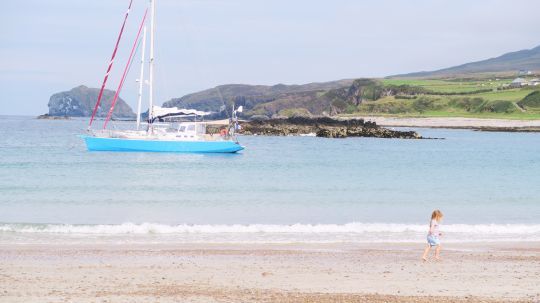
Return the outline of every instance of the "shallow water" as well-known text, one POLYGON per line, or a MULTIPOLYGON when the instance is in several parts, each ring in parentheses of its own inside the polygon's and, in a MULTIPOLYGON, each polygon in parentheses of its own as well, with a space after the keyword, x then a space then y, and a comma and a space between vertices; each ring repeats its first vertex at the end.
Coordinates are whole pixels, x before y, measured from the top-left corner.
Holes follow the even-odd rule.
POLYGON ((194 235, 212 239, 212 232, 231 235, 232 240, 257 238, 262 241, 270 240, 274 234, 286 240, 288 232, 304 240, 308 234, 321 241, 336 239, 340 235, 351 241, 374 240, 420 240, 425 236, 424 228, 433 209, 439 208, 446 214, 443 227, 457 239, 515 239, 540 240, 540 133, 479 132, 466 130, 418 129, 423 136, 442 137, 446 140, 410 140, 363 138, 329 139, 310 137, 268 137, 252 136, 239 138, 247 150, 235 155, 217 155, 150 153, 87 152, 79 135, 85 129, 87 121, 78 119, 65 121, 37 120, 30 117, 0 117, 0 238, 13 240, 23 234, 38 237, 65 234, 173 234, 185 240, 194 235), (196 230, 186 230, 183 226, 190 226, 196 230))

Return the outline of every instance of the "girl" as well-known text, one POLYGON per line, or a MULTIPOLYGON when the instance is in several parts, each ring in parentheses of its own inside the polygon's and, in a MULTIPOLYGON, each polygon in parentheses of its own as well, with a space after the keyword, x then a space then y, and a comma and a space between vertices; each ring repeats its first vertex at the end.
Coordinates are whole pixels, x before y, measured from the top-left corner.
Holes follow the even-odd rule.
POLYGON ((443 235, 439 231, 439 226, 443 216, 442 212, 439 210, 434 210, 431 216, 430 227, 429 232, 427 236, 427 241, 428 243, 424 251, 422 258, 425 261, 427 261, 427 256, 432 246, 436 246, 435 255, 435 260, 440 260, 439 256, 441 248, 439 236, 443 235))

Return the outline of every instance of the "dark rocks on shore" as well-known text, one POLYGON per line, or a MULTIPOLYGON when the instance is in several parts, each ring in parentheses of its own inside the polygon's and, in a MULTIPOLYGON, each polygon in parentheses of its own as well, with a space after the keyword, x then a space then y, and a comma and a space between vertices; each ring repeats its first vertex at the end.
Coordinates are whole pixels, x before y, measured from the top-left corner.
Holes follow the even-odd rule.
POLYGON ((400 131, 392 130, 378 126, 375 122, 365 121, 362 119, 354 119, 340 120, 327 117, 318 117, 314 118, 304 117, 292 117, 284 119, 255 120, 241 123, 242 127, 241 133, 248 135, 272 135, 279 136, 315 134, 317 137, 334 138, 359 137, 393 138, 410 139, 422 139, 422 136, 413 131, 400 131))
POLYGON ((38 119, 56 120, 67 120, 71 118, 68 116, 52 116, 48 114, 43 114, 36 117, 38 119))

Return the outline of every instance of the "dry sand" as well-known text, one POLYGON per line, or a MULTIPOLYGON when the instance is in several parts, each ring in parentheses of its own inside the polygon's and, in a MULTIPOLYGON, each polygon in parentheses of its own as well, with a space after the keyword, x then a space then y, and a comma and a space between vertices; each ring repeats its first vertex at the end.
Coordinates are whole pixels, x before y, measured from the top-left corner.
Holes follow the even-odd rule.
POLYGON ((443 253, 444 261, 420 261, 423 244, 301 244, 291 245, 237 244, 117 245, 113 244, 77 245, 61 244, 0 246, 0 302, 510 302, 540 302, 540 242, 513 244, 451 244, 443 253))
POLYGON ((525 131, 529 130, 534 131, 540 131, 540 120, 516 120, 472 118, 450 117, 418 118, 405 118, 393 117, 370 116, 366 117, 360 117, 368 121, 373 121, 382 126, 393 127, 422 127, 445 128, 466 128, 490 130, 504 130, 525 131))

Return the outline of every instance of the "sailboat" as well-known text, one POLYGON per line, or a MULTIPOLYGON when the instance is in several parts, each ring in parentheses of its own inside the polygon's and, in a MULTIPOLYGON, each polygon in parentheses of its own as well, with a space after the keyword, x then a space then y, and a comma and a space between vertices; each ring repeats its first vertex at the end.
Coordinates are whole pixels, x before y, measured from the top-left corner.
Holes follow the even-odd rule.
POLYGON ((150 0, 150 38, 149 71, 148 81, 144 81, 145 54, 146 42, 146 20, 148 9, 146 9, 128 60, 106 118, 102 129, 93 129, 92 126, 101 103, 104 88, 109 77, 123 32, 134 0, 130 0, 129 6, 127 11, 110 61, 90 120, 86 134, 81 136, 84 140, 89 151, 128 151, 161 152, 214 153, 234 153, 244 149, 237 140, 237 131, 240 127, 238 123, 238 113, 242 112, 242 106, 237 108, 233 106, 230 118, 222 121, 204 121, 204 117, 212 113, 193 109, 171 108, 163 108, 153 105, 154 56, 155 10, 156 0, 150 0), (137 49, 142 42, 138 98, 136 128, 132 129, 118 130, 107 129, 107 125, 111 118, 114 108, 137 49), (145 83, 148 87, 148 115, 145 129, 141 129, 143 125, 141 121, 141 113, 143 90, 145 83), (214 128, 221 128, 219 132, 206 132, 210 124, 214 128), (143 32, 142 40, 139 38, 143 32))

